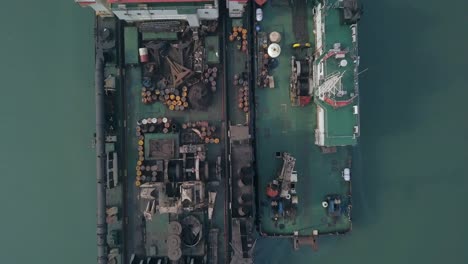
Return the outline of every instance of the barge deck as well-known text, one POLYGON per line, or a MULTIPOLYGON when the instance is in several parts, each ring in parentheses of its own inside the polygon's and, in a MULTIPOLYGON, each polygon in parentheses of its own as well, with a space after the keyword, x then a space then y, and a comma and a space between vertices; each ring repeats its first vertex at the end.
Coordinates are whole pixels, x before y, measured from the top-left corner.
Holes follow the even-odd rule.
POLYGON ((254 2, 242 1, 178 1, 101 1, 75 0, 97 10, 96 25, 96 75, 97 123, 96 143, 98 166, 98 263, 251 263, 257 236, 293 238, 294 249, 303 244, 315 245, 318 235, 346 233, 351 230, 351 183, 352 149, 359 137, 359 121, 357 27, 360 12, 356 0, 290 1, 258 1, 261 7, 254 2))

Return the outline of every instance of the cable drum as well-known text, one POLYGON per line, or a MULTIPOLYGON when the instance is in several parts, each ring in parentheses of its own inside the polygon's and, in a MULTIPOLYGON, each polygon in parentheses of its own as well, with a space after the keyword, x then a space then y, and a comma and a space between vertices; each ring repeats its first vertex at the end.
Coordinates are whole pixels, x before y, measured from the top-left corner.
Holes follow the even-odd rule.
POLYGON ((309 66, 309 62, 307 61, 300 61, 301 72, 300 73, 299 77, 303 77, 301 78, 308 77, 309 75, 309 71, 310 73, 309 66))

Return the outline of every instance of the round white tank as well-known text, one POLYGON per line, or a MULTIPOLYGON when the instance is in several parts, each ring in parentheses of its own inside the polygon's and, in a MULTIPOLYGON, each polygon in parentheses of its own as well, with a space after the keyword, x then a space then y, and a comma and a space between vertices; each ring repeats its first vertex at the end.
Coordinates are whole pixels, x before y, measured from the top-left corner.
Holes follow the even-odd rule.
POLYGON ((272 58, 275 58, 279 56, 281 52, 281 48, 280 47, 277 43, 273 43, 272 45, 271 43, 267 50, 268 55, 272 58))
POLYGON ((348 64, 347 60, 344 59, 340 61, 340 67, 346 67, 348 64))
POLYGON ((281 34, 278 32, 274 31, 272 32, 271 32, 269 36, 270 42, 275 43, 279 43, 281 40, 281 34))

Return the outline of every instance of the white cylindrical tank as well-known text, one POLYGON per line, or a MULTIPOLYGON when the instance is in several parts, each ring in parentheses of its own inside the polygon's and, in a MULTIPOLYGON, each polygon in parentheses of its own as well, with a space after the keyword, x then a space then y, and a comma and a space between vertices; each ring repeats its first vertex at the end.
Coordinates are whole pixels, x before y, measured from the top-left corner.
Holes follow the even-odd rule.
POLYGON ((140 60, 142 63, 148 62, 149 60, 148 49, 146 48, 139 48, 139 52, 140 60))
POLYGON ((343 171, 343 177, 345 181, 349 182, 350 180, 350 170, 349 168, 345 168, 343 171))
POLYGON ((274 31, 272 32, 271 32, 269 36, 270 42, 275 43, 279 43, 281 40, 281 34, 278 32, 274 31))
POLYGON ((276 43, 271 43, 267 50, 268 54, 271 58, 276 58, 280 55, 281 51, 281 50, 280 46, 276 43))
POLYGON ((348 64, 347 60, 343 59, 344 60, 341 60, 339 64, 341 68, 342 67, 346 67, 348 64))

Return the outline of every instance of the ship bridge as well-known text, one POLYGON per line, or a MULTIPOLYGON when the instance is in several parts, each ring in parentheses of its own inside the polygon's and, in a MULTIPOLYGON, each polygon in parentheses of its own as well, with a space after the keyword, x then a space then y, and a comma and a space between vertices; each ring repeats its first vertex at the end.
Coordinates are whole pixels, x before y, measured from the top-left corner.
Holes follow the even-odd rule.
POLYGON ((186 20, 191 27, 198 27, 203 20, 217 20, 219 16, 219 9, 218 0, 74 0, 82 6, 88 6, 94 9, 97 15, 104 16, 116 16, 121 20, 129 22, 151 21, 158 20, 186 20))

